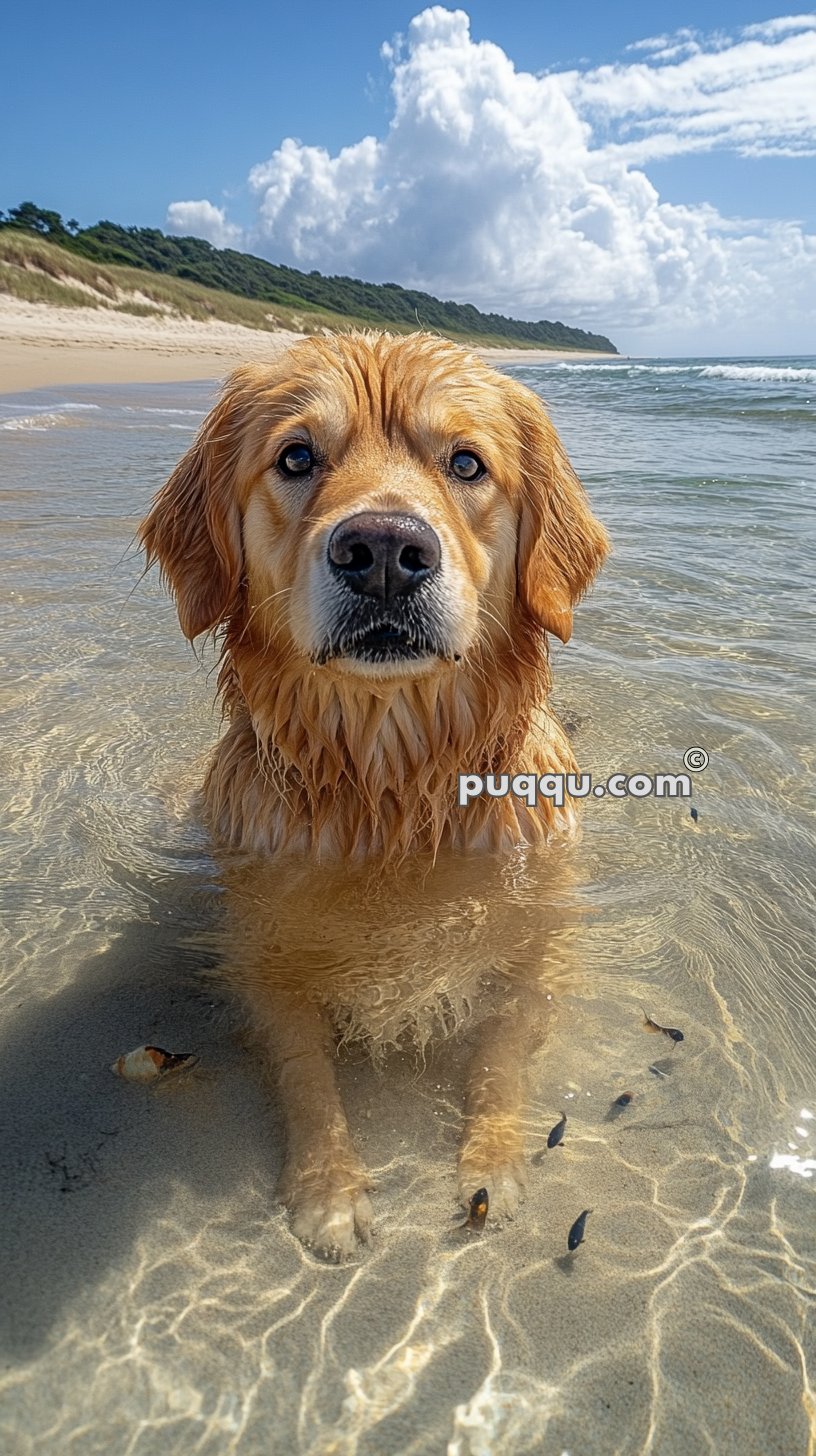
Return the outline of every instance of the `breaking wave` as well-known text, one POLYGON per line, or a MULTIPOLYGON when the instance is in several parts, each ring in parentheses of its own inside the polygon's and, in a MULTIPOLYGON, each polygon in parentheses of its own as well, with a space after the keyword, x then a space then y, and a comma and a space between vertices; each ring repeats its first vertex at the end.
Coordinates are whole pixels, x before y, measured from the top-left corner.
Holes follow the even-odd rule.
POLYGON ((742 380, 754 383, 779 383, 816 384, 816 368, 785 366, 716 364, 700 368, 700 377, 713 379, 742 380))

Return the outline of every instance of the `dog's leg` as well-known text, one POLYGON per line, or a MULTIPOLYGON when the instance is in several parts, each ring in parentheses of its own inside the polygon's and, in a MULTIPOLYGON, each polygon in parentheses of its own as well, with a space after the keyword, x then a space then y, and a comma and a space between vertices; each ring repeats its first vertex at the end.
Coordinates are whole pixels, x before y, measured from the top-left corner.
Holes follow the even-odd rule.
POLYGON ((369 1241, 372 1213, 368 1192, 372 1185, 354 1149, 340 1098, 335 1069, 336 1051, 329 1019, 319 1006, 267 985, 245 990, 256 1035, 260 1033, 274 1070, 282 1102, 287 1136, 286 1157, 278 1194, 290 1211, 293 1232, 303 1243, 326 1256, 339 1259, 354 1253, 357 1238, 369 1241))
POLYGON ((459 1198, 466 1208, 474 1193, 483 1186, 488 1189, 490 1214, 499 1217, 513 1217, 524 1194, 526 1185, 523 1142, 523 1124, 526 1107, 526 1067, 530 1053, 541 1038, 535 1027, 535 1018, 518 1013, 490 1017, 478 1028, 476 1045, 468 1067, 465 1096, 465 1121, 458 1162, 459 1198))

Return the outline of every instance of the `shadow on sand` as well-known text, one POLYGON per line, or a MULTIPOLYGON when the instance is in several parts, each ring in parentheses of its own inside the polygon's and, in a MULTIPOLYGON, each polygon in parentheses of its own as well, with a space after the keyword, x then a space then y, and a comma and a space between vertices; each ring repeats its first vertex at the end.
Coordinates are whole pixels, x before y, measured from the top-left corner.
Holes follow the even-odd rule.
POLYGON ((0 1093, 5 1131, 0 1150, 0 1348, 17 1360, 34 1357, 73 1295, 102 1279, 110 1268, 123 1265, 145 1225, 161 1217, 180 1181, 214 1201, 262 1178, 269 1187, 270 1214, 275 1213, 274 1180, 279 1168, 280 1129, 254 1060, 230 1031, 238 1022, 211 970, 215 955, 184 944, 196 931, 215 928, 217 908, 196 889, 193 876, 180 874, 150 887, 151 898, 160 897, 151 920, 132 920, 113 927, 110 947, 80 965, 69 986, 50 997, 20 1004, 2 1050, 0 1093), (199 1054, 202 1070, 152 1089, 125 1083, 109 1070, 118 1054, 147 1042, 199 1054), (257 1156, 253 1160, 245 1131, 248 1122, 257 1123, 257 1156))

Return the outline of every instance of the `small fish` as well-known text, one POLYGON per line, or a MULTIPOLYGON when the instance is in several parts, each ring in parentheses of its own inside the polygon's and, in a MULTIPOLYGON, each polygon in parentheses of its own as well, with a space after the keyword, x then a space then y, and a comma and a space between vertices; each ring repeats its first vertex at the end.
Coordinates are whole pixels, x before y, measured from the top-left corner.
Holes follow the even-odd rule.
POLYGON ((481 1232, 484 1227, 488 1212, 489 1203, 488 1192, 486 1188, 481 1188, 471 1197, 468 1216, 462 1227, 473 1232, 481 1232))
POLYGON ((612 1106, 615 1107, 625 1108, 631 1103, 634 1097, 634 1094, 630 1092, 623 1092, 613 1102, 612 1106))
POLYGON ((684 1041, 684 1034, 679 1029, 661 1025, 651 1018, 643 1007, 643 1011, 645 1024, 645 1029, 651 1032, 660 1033, 664 1034, 676 1043, 684 1041))
POLYGON ((693 805, 690 809, 690 816, 693 821, 697 823, 698 817, 698 810, 693 805))
POLYGON ((550 1131, 547 1140, 547 1146, 550 1150, 561 1143, 564 1135, 567 1119, 566 1112, 562 1112, 561 1117, 550 1131))
POLYGON ((585 1225, 587 1218, 592 1211, 591 1209, 585 1209, 578 1217, 573 1224, 569 1231, 567 1241, 568 1249, 570 1252, 575 1251, 584 1239, 585 1225))
POLYGON ((120 1056, 111 1066, 112 1071, 126 1080, 141 1083, 154 1082, 168 1073, 177 1072, 195 1065, 199 1059, 193 1054, 173 1054, 155 1046, 146 1045, 120 1056))
POLYGON ((656 1062, 650 1065, 648 1070, 657 1077, 665 1079, 669 1074, 667 1069, 656 1062))

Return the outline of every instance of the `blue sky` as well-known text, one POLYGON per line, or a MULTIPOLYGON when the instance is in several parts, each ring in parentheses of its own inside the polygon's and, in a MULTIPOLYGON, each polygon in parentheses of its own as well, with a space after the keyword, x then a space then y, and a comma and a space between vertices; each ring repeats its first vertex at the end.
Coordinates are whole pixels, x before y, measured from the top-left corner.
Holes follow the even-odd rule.
POLYGON ((767 3, 566 5, 545 0, 466 0, 460 9, 393 3, 220 4, 57 5, 48 0, 38 8, 17 6, 4 17, 0 207, 29 198, 88 224, 100 217, 197 233, 303 267, 403 282, 528 317, 551 316, 606 330, 629 350, 812 351, 816 210, 816 31, 805 13, 767 3))

